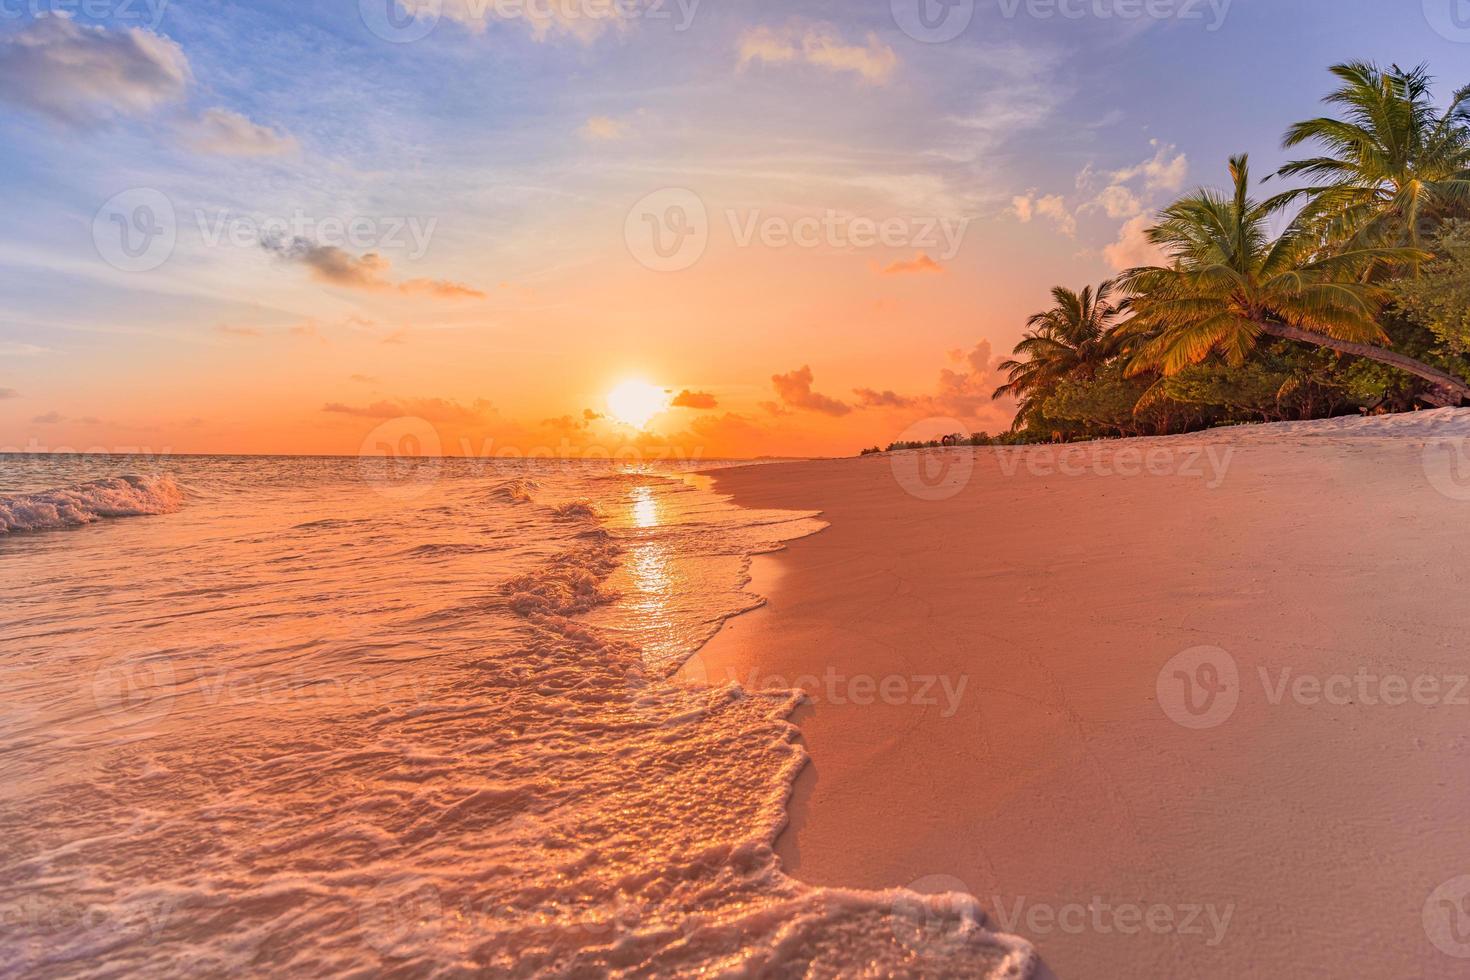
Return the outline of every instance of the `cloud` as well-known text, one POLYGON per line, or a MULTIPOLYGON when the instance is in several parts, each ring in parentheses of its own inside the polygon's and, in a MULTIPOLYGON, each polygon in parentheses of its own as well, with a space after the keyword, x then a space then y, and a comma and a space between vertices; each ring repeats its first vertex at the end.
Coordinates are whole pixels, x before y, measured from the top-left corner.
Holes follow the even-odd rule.
POLYGON ((392 263, 377 253, 368 253, 358 257, 336 246, 325 246, 299 237, 289 241, 279 238, 262 239, 261 247, 286 261, 306 265, 313 279, 344 288, 371 291, 395 290, 407 294, 426 294, 445 299, 485 298, 485 294, 477 289, 452 281, 417 278, 394 284, 386 277, 392 263))
POLYGON ((54 352, 49 348, 27 343, 6 341, 0 341, 0 356, 34 356, 54 352))
POLYGON ((1176 146, 1153 139, 1149 144, 1157 149, 1154 157, 1135 166, 1122 169, 1114 173, 1113 182, 1118 185, 1143 176, 1146 190, 1176 192, 1182 189, 1188 177, 1189 166, 1185 153, 1175 153, 1176 146))
POLYGON ((215 327, 216 332, 222 334, 232 336, 256 338, 263 336, 263 332, 259 328, 237 326, 221 324, 215 327))
POLYGON ((1092 210, 1101 209, 1111 218, 1116 219, 1132 217, 1144 210, 1144 206, 1136 195, 1128 188, 1121 184, 1113 184, 1100 193, 1095 199, 1084 206, 1083 210, 1092 210))
POLYGON ((1013 198, 1011 210, 1022 223, 1029 223, 1038 215, 1049 218, 1061 233, 1069 237, 1075 237, 1077 229, 1075 218, 1068 208, 1062 195, 1048 195, 1037 198, 1034 191, 1028 191, 1027 194, 1013 198))
POLYGON ((1128 221, 1121 229, 1117 240, 1103 249, 1104 257, 1112 268, 1119 271, 1135 267, 1166 264, 1167 256, 1147 238, 1147 232, 1153 223, 1152 216, 1142 213, 1128 221))
POLYGON ((718 402, 712 394, 701 392, 694 392, 686 389, 674 396, 670 404, 674 408, 684 408, 702 410, 711 410, 718 407, 718 402))
POLYGON ((374 385, 380 383, 380 378, 362 374, 351 374, 349 380, 355 383, 374 385))
POLYGON ((781 64, 802 63, 830 71, 854 73, 869 83, 882 85, 889 81, 898 63, 897 54, 872 31, 867 35, 865 46, 846 43, 833 25, 790 26, 778 29, 764 26, 748 30, 738 39, 739 67, 742 71, 753 63, 781 64))
POLYGON ((984 414, 984 409, 993 405, 992 394, 1004 381, 999 366, 1005 359, 994 357, 990 340, 981 340, 969 351, 960 350, 950 351, 949 358, 956 367, 941 369, 938 390, 933 399, 933 404, 940 412, 964 419, 974 419, 984 414))
POLYGON ((609 141, 621 139, 625 136, 628 128, 625 122, 604 116, 595 116, 589 118, 583 126, 580 131, 583 138, 590 141, 609 141))
POLYGON ((848 415, 853 408, 845 402, 812 391, 813 375, 810 366, 804 366, 800 369, 783 375, 779 374, 772 377, 772 382, 781 403, 792 408, 807 410, 838 417, 848 415))
POLYGON ((0 400, 16 399, 20 397, 18 392, 14 389, 10 388, 0 388, 0 400))
POLYGON ((355 406, 334 402, 325 404, 321 411, 373 419, 385 419, 407 417, 417 417, 430 422, 467 423, 483 422, 497 414, 491 402, 482 398, 468 404, 440 398, 418 398, 395 401, 391 400, 380 400, 365 406, 355 406))
POLYGON ((0 99, 72 125, 95 125, 122 116, 138 117, 183 98, 192 76, 188 61, 178 43, 139 27, 114 31, 98 26, 81 25, 65 14, 39 16, 34 22, 0 40, 0 99))
POLYGON ((200 152, 219 155, 242 157, 259 157, 276 156, 293 153, 299 148, 293 137, 253 122, 232 110, 216 107, 207 110, 186 132, 186 142, 200 152))
POLYGON ((536 41, 545 41, 554 36, 568 36, 586 43, 595 39, 611 26, 624 27, 628 20, 624 12, 631 5, 609 2, 599 3, 583 0, 546 0, 542 2, 496 3, 485 0, 396 0, 398 7, 408 14, 421 11, 432 17, 439 16, 462 25, 475 34, 483 34, 492 20, 517 23, 527 27, 536 41))
POLYGON ((883 275, 888 276, 921 273, 930 273, 943 274, 944 266, 929 257, 926 253, 921 251, 911 260, 904 260, 896 261, 878 271, 883 275))
POLYGON ((35 424, 58 424, 64 422, 65 418, 58 412, 54 410, 35 416, 30 421, 35 424))
POLYGON ((908 408, 918 403, 918 399, 898 394, 890 390, 879 391, 869 388, 858 388, 853 390, 858 399, 858 408, 908 408))

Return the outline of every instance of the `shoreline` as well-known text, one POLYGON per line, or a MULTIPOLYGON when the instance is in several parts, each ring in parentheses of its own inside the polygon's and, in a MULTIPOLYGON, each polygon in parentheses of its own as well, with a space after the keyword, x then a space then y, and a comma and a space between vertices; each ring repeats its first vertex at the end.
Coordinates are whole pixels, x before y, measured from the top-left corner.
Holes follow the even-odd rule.
POLYGON ((996 930, 1028 938, 1056 976, 1451 975, 1464 964, 1430 933, 1433 893, 1470 869, 1470 833, 1457 814, 1470 789, 1470 742, 1453 688, 1470 659, 1441 638, 1470 635, 1463 594, 1470 493, 1455 497, 1457 472, 1435 473, 1434 441, 1470 436, 1470 410, 1237 428, 1185 436, 1052 447, 921 450, 907 455, 973 463, 964 479, 910 482, 893 455, 732 468, 708 474, 740 506, 819 511, 828 528, 752 560, 750 590, 768 601, 731 621, 692 660, 713 684, 806 688, 809 701, 793 715, 811 759, 796 781, 776 849, 791 877, 822 886, 971 892, 996 930), (1026 457, 1082 451, 1115 463, 1121 452, 1166 447, 1176 471, 1123 476, 1096 468, 1031 467, 1026 457), (1224 717, 1193 716, 1170 678, 1217 666, 1235 669, 1233 705, 1224 717), (1183 454, 1232 449, 1218 483, 1183 472, 1183 454), (1003 469, 1003 455, 1018 453, 1023 465, 1003 469))

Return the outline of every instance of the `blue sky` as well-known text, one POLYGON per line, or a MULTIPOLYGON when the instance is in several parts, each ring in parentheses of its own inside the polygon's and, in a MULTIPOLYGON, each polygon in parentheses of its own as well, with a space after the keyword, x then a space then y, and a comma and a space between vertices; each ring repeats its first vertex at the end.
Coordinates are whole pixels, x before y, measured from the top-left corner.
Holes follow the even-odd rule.
MULTIPOLYGON (((1248 149, 1263 175, 1284 160, 1278 141, 1289 122, 1317 113, 1333 61, 1430 62, 1448 95, 1470 51, 1448 18, 1454 0, 1152 1, 1199 17, 1099 18, 1144 0, 1065 0, 1081 17, 1045 16, 1048 0, 982 0, 959 37, 930 45, 904 34, 890 2, 668 3, 665 18, 602 19, 568 16, 548 26, 474 13, 480 0, 450 0, 432 33, 411 43, 388 43, 367 27, 380 0, 285 3, 172 2, 161 9, 142 0, 90 0, 62 32, 33 15, 48 3, 11 0, 0 15, 0 168, 11 216, 0 236, 0 426, 0 445, 77 445, 350 451, 379 406, 482 406, 480 424, 506 440, 545 440, 538 420, 597 409, 597 394, 626 373, 719 394, 699 438, 717 449, 828 450, 870 431, 878 442, 908 418, 785 400, 771 379, 810 364, 817 386, 857 409, 856 388, 896 391, 908 402, 995 430, 1005 408, 943 397, 956 370, 970 395, 986 380, 953 351, 1007 351, 1054 282, 1079 286, 1112 273, 1134 224, 1183 188, 1221 181, 1227 155, 1248 149), (917 247, 734 248, 719 215, 819 215, 831 210, 911 221, 964 221, 964 249, 944 258, 917 247), (668 187, 691 189, 714 217, 710 249, 691 270, 659 276, 629 260, 625 221, 643 195, 668 187), (99 254, 93 220, 109 198, 143 187, 163 193, 177 212, 177 245, 158 269, 121 271, 99 254), (270 249, 246 235, 234 247, 206 241, 211 216, 263 220, 305 216, 308 242, 270 249), (368 240, 328 252, 320 223, 373 222, 368 240), (94 58, 91 75, 33 57, 42 48, 94 58), (411 219, 430 231, 422 248, 387 230, 411 219)), ((676 417, 665 434, 695 431, 693 417, 676 417)))

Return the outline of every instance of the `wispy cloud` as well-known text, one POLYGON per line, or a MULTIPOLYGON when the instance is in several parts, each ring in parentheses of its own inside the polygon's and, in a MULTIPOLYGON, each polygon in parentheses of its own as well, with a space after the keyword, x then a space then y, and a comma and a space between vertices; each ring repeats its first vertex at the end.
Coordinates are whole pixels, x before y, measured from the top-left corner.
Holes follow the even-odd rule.
POLYGON ((299 147, 294 137, 251 121, 239 113, 224 108, 216 107, 205 111, 199 119, 185 128, 185 141, 199 152, 218 155, 242 157, 265 157, 285 155, 296 152, 299 147))
POLYGON ((306 266, 314 280, 339 287, 367 291, 395 290, 407 294, 424 294, 443 299, 485 299, 485 293, 456 281, 417 278, 395 283, 386 278, 392 264, 384 257, 376 253, 367 253, 359 257, 336 246, 320 245, 300 237, 289 240, 282 238, 266 238, 261 243, 263 248, 285 261, 306 266))
POLYGON ((367 405, 357 406, 336 402, 330 402, 323 406, 322 411, 364 418, 381 419, 416 417, 431 422, 462 423, 474 423, 487 421, 497 415, 492 403, 482 398, 468 404, 440 398, 414 398, 402 400, 380 400, 367 405))
POLYGON ((606 116, 593 116, 588 119, 581 129, 581 134, 587 141, 611 141, 621 139, 626 135, 628 127, 625 122, 606 116))
POLYGON ((899 260, 879 269, 881 275, 890 276, 916 274, 943 274, 944 266, 930 257, 927 253, 920 251, 912 260, 899 260))
POLYGON ((898 64, 897 54, 873 32, 868 33, 864 44, 853 44, 844 40, 835 26, 825 24, 804 26, 794 24, 781 28, 762 26, 748 31, 738 40, 739 68, 744 69, 754 63, 783 64, 801 63, 829 71, 852 73, 873 84, 885 84, 890 80, 898 64))

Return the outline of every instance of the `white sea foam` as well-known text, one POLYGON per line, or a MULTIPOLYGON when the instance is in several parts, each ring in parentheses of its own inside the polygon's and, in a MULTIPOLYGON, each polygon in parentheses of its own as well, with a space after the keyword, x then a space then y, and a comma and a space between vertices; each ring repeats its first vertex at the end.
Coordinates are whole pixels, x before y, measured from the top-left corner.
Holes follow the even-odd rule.
POLYGON ((83 525, 104 518, 161 514, 174 510, 182 503, 183 495, 170 475, 153 476, 123 475, 41 492, 0 497, 0 533, 54 529, 83 525))
POLYGON ((411 505, 363 484, 351 465, 301 478, 307 464, 279 460, 242 473, 236 463, 191 462, 181 480, 220 491, 191 500, 189 521, 163 519, 123 554, 103 533, 45 545, 13 540, 0 567, 8 602, 0 627, 0 697, 19 708, 0 730, 0 907, 6 926, 0 973, 59 977, 253 975, 536 976, 1028 976, 1035 958, 1025 942, 989 932, 973 898, 813 888, 786 877, 772 849, 794 778, 807 759, 788 716, 799 695, 674 683, 669 676, 731 614, 757 601, 744 592, 749 556, 822 527, 808 514, 745 511, 681 481, 647 473, 544 467, 534 477, 488 474, 447 462, 433 494, 411 505), (257 488, 243 509, 231 479, 257 488))

